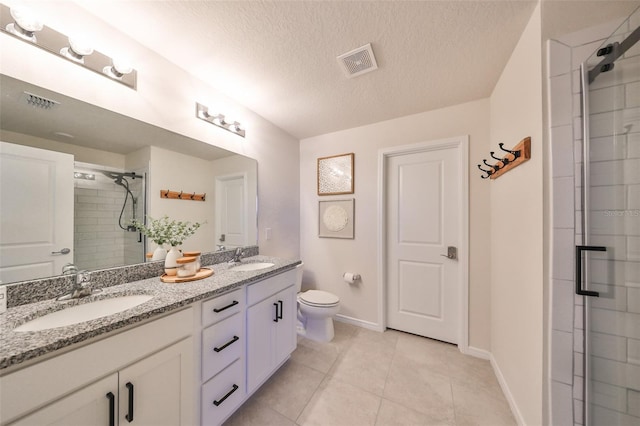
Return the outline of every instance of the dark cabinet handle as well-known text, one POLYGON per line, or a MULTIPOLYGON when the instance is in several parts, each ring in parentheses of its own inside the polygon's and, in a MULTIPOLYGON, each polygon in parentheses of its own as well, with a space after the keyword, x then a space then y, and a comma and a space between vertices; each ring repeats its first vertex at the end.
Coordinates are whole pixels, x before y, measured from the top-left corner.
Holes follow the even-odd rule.
POLYGON ((279 313, 278 315, 278 310, 279 306, 278 303, 273 303, 273 304, 275 307, 275 319, 272 321, 277 322, 278 322, 280 318, 279 313))
POLYGON ((279 300, 278 301, 280 312, 279 316, 278 314, 277 317, 279 319, 283 319, 283 301, 279 300))
POLYGON ((235 342, 239 340, 239 337, 234 335, 232 339, 233 340, 231 340, 222 346, 220 347, 214 347, 214 349, 212 349, 216 352, 219 352, 223 350, 235 342))
POLYGON ((598 246, 580 246, 576 246, 575 259, 575 264, 576 268, 575 275, 575 290, 576 294, 595 297, 599 297, 599 293, 595 291, 585 290, 582 287, 582 251, 606 251, 606 247, 598 246))
POLYGON ((112 392, 108 392, 106 395, 109 401, 109 426, 115 426, 115 396, 112 392))
POLYGON ((131 382, 127 382, 125 386, 127 387, 128 391, 128 412, 125 416, 125 418, 130 424, 134 419, 134 386, 131 382))
POLYGON ((217 309, 219 308, 215 308, 214 307, 213 312, 217 313, 221 312, 238 304, 239 302, 234 300, 232 303, 224 307, 217 309))
POLYGON ((239 388, 238 385, 234 384, 231 390, 223 397, 219 400, 214 400, 213 403, 215 406, 219 406, 221 404, 230 396, 239 388))

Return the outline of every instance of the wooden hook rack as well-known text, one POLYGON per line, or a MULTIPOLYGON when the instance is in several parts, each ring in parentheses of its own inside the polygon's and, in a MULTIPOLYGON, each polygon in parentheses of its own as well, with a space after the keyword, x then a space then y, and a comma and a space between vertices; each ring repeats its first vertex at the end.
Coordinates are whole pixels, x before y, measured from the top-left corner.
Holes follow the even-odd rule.
POLYGON ((161 189, 160 192, 160 198, 171 199, 189 200, 196 201, 205 201, 206 193, 202 194, 191 193, 180 191, 174 191, 161 189))
POLYGON ((495 157, 493 150, 490 154, 492 159, 497 160, 494 164, 489 164, 486 159, 483 159, 484 166, 489 168, 487 169, 483 168, 483 164, 478 164, 478 168, 485 173, 481 178, 486 179, 488 178, 495 179, 512 169, 527 161, 531 158, 531 137, 526 137, 510 150, 504 148, 502 143, 499 144, 500 149, 505 153, 503 157, 495 157))

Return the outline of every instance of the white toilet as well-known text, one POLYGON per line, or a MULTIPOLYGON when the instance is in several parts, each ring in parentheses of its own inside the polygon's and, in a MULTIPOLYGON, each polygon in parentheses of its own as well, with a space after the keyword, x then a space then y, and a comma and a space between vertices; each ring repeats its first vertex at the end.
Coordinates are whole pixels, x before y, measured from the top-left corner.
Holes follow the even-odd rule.
POLYGON ((335 295, 328 292, 317 290, 309 290, 305 292, 301 292, 303 269, 304 264, 299 264, 297 268, 296 284, 298 293, 298 334, 315 341, 324 342, 328 342, 332 340, 334 336, 333 316, 339 312, 339 298, 335 295))

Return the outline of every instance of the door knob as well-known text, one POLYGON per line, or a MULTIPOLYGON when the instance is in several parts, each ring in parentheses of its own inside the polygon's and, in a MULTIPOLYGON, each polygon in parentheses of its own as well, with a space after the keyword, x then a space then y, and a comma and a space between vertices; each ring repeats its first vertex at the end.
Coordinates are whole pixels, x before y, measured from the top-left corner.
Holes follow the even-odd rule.
POLYGON ((53 255, 64 255, 69 254, 71 250, 68 248, 64 248, 59 251, 53 252, 50 253, 53 255))
POLYGON ((449 259, 454 260, 458 259, 457 258, 457 247, 453 246, 448 246, 447 250, 447 254, 441 254, 441 256, 446 257, 449 259))

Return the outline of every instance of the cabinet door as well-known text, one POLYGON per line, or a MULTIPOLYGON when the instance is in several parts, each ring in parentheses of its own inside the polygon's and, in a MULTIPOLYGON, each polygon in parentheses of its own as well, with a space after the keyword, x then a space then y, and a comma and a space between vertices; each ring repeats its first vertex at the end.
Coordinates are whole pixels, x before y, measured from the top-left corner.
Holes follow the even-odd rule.
POLYGON ((277 323, 274 323, 275 327, 275 338, 273 343, 274 347, 274 368, 282 362, 295 350, 297 343, 296 327, 297 313, 297 303, 295 291, 295 287, 290 287, 276 294, 275 300, 279 305, 279 309, 280 315, 277 323))
POLYGON ((277 299, 273 296, 247 309, 247 388, 249 392, 253 392, 271 373, 274 365, 273 341, 275 337, 275 331, 274 327, 277 316, 277 299))
POLYGON ((193 383, 193 346, 192 339, 188 338, 140 361, 120 371, 119 376, 119 425, 126 425, 132 423, 138 426, 146 425, 153 426, 163 425, 172 426, 191 424, 191 419, 193 395, 192 391, 193 383))
POLYGON ((47 425, 70 426, 110 426, 110 416, 114 415, 114 422, 117 415, 117 404, 118 374, 114 373, 75 392, 11 424, 13 426, 38 426, 47 425), (108 393, 113 400, 113 406, 110 406, 110 400, 108 393))

